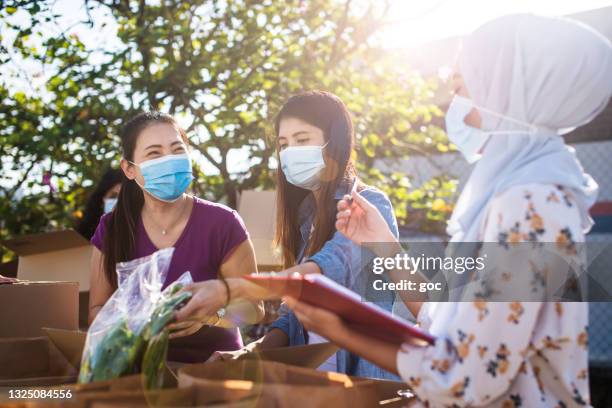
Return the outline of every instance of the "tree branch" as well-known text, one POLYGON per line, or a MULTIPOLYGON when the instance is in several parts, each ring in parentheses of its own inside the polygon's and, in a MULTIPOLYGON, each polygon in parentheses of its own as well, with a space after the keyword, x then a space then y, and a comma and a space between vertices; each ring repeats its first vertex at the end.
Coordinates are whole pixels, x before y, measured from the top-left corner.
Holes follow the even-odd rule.
POLYGON ((36 156, 34 160, 31 161, 29 166, 25 171, 23 175, 12 188, 8 189, 6 197, 10 200, 11 202, 14 196, 14 195, 21 186, 27 179, 31 171, 38 162, 40 160, 40 156, 36 156))
POLYGON ((340 41, 342 35, 346 29, 348 24, 348 19, 350 11, 350 7, 352 0, 346 0, 342 17, 337 26, 335 38, 330 55, 328 59, 328 68, 334 65, 336 60, 336 56, 340 41))

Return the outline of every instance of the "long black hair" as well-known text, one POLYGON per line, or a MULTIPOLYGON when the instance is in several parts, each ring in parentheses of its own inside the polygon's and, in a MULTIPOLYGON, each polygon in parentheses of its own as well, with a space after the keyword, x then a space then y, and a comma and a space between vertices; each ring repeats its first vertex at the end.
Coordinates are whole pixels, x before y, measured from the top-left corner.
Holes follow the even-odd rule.
POLYGON ((92 194, 90 195, 86 205, 83 217, 76 228, 79 233, 89 241, 94 234, 100 219, 103 214, 104 208, 104 204, 103 199, 107 192, 116 185, 122 183, 124 178, 123 172, 119 169, 115 169, 109 168, 103 175, 92 194))
MULTIPOLYGON (((106 230, 103 243, 104 265, 105 275, 112 288, 117 288, 116 263, 131 260, 136 246, 137 227, 144 202, 144 193, 134 180, 130 180, 126 177, 122 184, 117 203, 106 226, 106 230)), ((154 124, 165 123, 174 126, 180 134, 185 144, 189 144, 185 131, 180 127, 172 116, 155 111, 140 113, 127 122, 121 133, 122 150, 123 158, 129 161, 133 161, 135 147, 139 136, 144 129, 154 124)))
MULTIPOLYGON (((293 96, 285 103, 276 117, 275 126, 277 141, 277 158, 280 164, 278 140, 281 121, 286 118, 296 118, 322 130, 327 144, 324 151, 325 168, 320 175, 321 183, 319 198, 317 203, 313 234, 304 254, 311 255, 319 251, 335 232, 336 209, 335 204, 335 194, 341 183, 354 179, 356 175, 351 156, 354 148, 353 124, 349 112, 340 98, 329 92, 315 90, 306 92, 293 96)), ((277 172, 277 209, 275 243, 281 247, 284 267, 289 267, 295 264, 300 241, 298 210, 300 204, 310 191, 296 186, 288 182, 280 168, 277 172)))

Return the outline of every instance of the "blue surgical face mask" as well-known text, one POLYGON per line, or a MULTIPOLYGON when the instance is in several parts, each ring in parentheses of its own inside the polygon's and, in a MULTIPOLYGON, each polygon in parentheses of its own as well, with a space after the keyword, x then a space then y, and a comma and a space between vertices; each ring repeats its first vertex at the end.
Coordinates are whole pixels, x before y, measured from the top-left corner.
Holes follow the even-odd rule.
POLYGON ((104 214, 109 213, 113 210, 116 205, 117 201, 117 200, 116 196, 115 198, 104 198, 104 214))
POLYGON ((288 182, 298 187, 314 191, 320 189, 320 172, 325 166, 325 162, 323 156, 323 149, 327 144, 320 146, 305 146, 287 147, 280 152, 280 156, 281 168, 288 182))
POLYGON ((132 163, 140 168, 144 180, 144 184, 141 188, 158 200, 166 202, 174 202, 185 192, 193 179, 191 160, 187 154, 177 154, 175 155, 168 155, 158 158, 146 161, 139 164, 132 163))
POLYGON ((454 143, 469 163, 475 163, 481 156, 480 151, 487 141, 491 134, 486 133, 480 129, 469 126, 464 122, 465 118, 474 107, 471 100, 459 95, 455 95, 449 106, 448 110, 445 117, 446 129, 450 141, 454 143))

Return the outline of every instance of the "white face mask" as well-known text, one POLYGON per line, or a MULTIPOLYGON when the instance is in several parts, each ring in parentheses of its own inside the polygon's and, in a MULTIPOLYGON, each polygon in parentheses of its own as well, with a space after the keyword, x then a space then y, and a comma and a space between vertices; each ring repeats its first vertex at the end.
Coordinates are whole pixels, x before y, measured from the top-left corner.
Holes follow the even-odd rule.
POLYGON ((117 202, 117 198, 105 198, 104 201, 104 212, 105 214, 111 212, 114 208, 115 207, 117 202))
POLYGON ((490 135, 484 132, 480 129, 469 126, 464 122, 465 118, 474 107, 471 100, 459 95, 455 95, 449 106, 448 110, 445 116, 446 129, 449 139, 456 145, 458 149, 469 163, 475 163, 481 156, 480 151, 488 139, 490 135))
POLYGON ((475 105, 472 100, 459 95, 455 95, 449 106, 445 116, 446 130, 449 138, 457 147, 469 163, 473 163, 481 158, 480 151, 486 143, 491 135, 500 134, 515 134, 536 133, 538 129, 536 126, 526 123, 475 105), (493 116, 501 118, 516 125, 527 128, 527 130, 506 130, 486 131, 467 125, 464 120, 473 108, 493 116))
POLYGON ((322 169, 326 167, 323 157, 323 149, 327 144, 321 146, 306 146, 288 147, 280 152, 280 156, 281 168, 288 182, 298 187, 314 191, 319 189, 320 185, 320 180, 319 176, 322 169))

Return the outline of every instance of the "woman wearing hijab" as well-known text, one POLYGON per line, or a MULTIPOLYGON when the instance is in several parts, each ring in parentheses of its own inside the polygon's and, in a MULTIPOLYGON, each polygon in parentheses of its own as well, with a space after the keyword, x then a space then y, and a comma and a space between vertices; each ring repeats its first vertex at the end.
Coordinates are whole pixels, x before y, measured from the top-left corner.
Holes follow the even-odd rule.
MULTIPOLYGON (((596 199, 597 185, 589 175, 584 173, 571 148, 564 144, 561 134, 594 118, 607 104, 612 93, 612 46, 608 40, 585 26, 570 20, 529 15, 513 15, 497 19, 476 30, 464 43, 456 77, 456 94, 448 110, 446 118, 449 137, 468 160, 477 163, 451 217, 448 230, 454 242, 477 242, 498 243, 509 248, 520 242, 552 243, 560 252, 571 253, 581 263, 585 254, 574 251, 592 224, 587 211, 596 199)), ((420 402, 428 406, 475 406, 530 407, 537 406, 564 407, 589 405, 587 342, 587 303, 551 302, 491 302, 486 298, 479 302, 406 303, 418 316, 420 324, 438 338, 433 346, 421 347, 408 344, 399 347, 369 338, 351 330, 334 314, 287 298, 288 303, 305 326, 386 369, 398 373, 411 387, 420 402)), ((356 242, 395 242, 374 208, 354 193, 352 205, 345 199, 339 203, 337 229, 356 242)), ((513 263, 494 265, 509 272, 504 277, 510 282, 536 272, 529 269, 529 259, 514 259, 513 263)), ((559 271, 550 269, 553 276, 559 271)))

